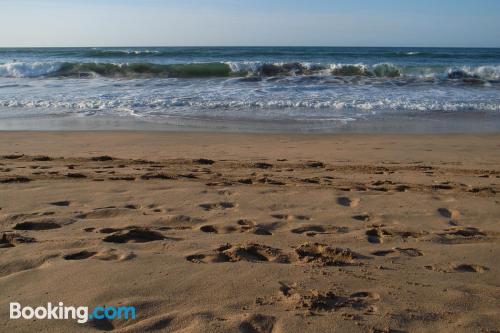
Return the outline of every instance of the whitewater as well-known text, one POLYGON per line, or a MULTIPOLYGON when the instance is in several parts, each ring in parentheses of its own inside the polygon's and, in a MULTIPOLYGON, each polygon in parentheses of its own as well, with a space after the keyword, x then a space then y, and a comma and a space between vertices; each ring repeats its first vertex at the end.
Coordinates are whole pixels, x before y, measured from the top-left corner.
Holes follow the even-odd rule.
POLYGON ((0 49, 0 120, 72 117, 89 118, 116 117, 169 124, 183 124, 194 121, 200 126, 227 121, 233 124, 295 123, 297 128, 334 128, 347 123, 393 115, 466 114, 500 114, 500 49, 398 48, 231 47, 190 47, 152 48, 38 48, 0 49))

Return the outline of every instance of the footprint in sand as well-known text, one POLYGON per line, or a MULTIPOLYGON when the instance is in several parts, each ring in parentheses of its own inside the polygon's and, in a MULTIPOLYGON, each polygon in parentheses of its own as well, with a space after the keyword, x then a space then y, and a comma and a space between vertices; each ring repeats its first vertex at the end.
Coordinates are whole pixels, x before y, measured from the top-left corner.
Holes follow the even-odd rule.
POLYGON ((383 243, 384 235, 385 235, 383 230, 379 228, 374 228, 370 229, 365 232, 367 237, 368 242, 377 244, 379 243, 383 243))
POLYGON ((99 156, 91 157, 90 160, 93 161, 109 161, 113 160, 113 158, 109 156, 105 155, 101 156, 99 156))
POLYGON ((301 234, 305 234, 308 236, 312 237, 319 234, 345 233, 349 231, 350 230, 346 227, 342 227, 330 226, 326 227, 321 225, 308 225, 300 227, 291 230, 292 233, 301 234))
POLYGON ((365 222, 369 222, 371 220, 371 216, 368 214, 358 214, 360 215, 356 215, 352 216, 353 219, 358 221, 365 222))
POLYGON ((18 230, 36 230, 34 231, 48 230, 61 228, 61 224, 58 223, 51 219, 47 219, 45 220, 33 221, 29 221, 18 223, 15 225, 13 229, 18 230))
POLYGON ((121 243, 143 243, 162 240, 168 239, 164 235, 158 232, 150 230, 146 228, 132 228, 127 230, 122 230, 109 235, 103 239, 104 242, 121 243))
POLYGON ((239 228, 240 233, 241 232, 250 232, 256 235, 262 235, 264 236, 268 235, 272 235, 272 230, 276 229, 279 224, 274 223, 266 224, 257 224, 253 221, 246 219, 241 219, 237 221, 239 228))
POLYGON ((233 195, 233 192, 229 190, 225 189, 224 189, 217 191, 217 193, 218 195, 227 196, 233 195))
POLYGON ((360 199, 358 198, 352 198, 352 199, 348 197, 338 197, 337 199, 337 203, 342 206, 347 207, 353 208, 359 205, 360 201, 360 199))
POLYGON ((340 308, 347 306, 347 298, 345 297, 339 296, 332 292, 321 293, 317 290, 310 290, 309 292, 305 292, 296 294, 294 303, 296 303, 296 308, 300 308, 305 309, 311 312, 319 312, 326 311, 324 312, 334 311, 340 308))
POLYGON ((226 244, 220 246, 212 251, 208 253, 202 253, 190 255, 186 256, 186 260, 195 263, 213 263, 230 262, 229 258, 224 252, 232 248, 232 244, 226 244))
POLYGON ((216 210, 221 210, 230 209, 235 207, 237 206, 233 203, 229 202, 221 202, 217 203, 211 203, 201 204, 198 206, 207 211, 216 210))
POLYGON ((52 161, 52 158, 48 156, 36 156, 32 158, 32 161, 52 161))
POLYGON ((3 155, 2 158, 5 159, 17 159, 21 158, 25 156, 24 154, 12 154, 8 155, 3 155))
POLYGON ((256 226, 253 232, 255 235, 268 236, 272 235, 272 232, 269 230, 272 230, 272 227, 264 226, 256 226))
POLYGON ((368 292, 362 291, 364 292, 358 292, 354 293, 349 296, 349 302, 354 309, 361 310, 365 310, 369 313, 373 313, 377 312, 377 307, 372 304, 378 302, 379 302, 381 298, 380 294, 373 292, 368 292))
POLYGON ((255 227, 256 223, 254 221, 247 219, 241 219, 237 221, 237 223, 240 227, 241 226, 242 231, 246 231, 251 229, 255 227))
POLYGON ((81 260, 89 258, 97 254, 97 252, 85 251, 82 251, 78 252, 66 255, 63 258, 66 260, 81 260))
POLYGON ((307 233, 305 234, 308 235, 308 236, 313 235, 320 233, 324 233, 327 231, 326 230, 323 226, 315 225, 308 225, 310 226, 306 226, 297 228, 291 230, 292 233, 301 234, 307 233))
POLYGON ((131 210, 136 210, 139 206, 133 205, 127 205, 123 208, 119 208, 114 206, 100 208, 96 208, 89 212, 80 213, 75 217, 82 219, 101 219, 118 217, 124 215, 131 214, 131 210))
POLYGON ((427 232, 423 231, 408 231, 394 230, 383 228, 378 227, 380 226, 376 226, 367 230, 365 233, 367 237, 368 242, 373 243, 383 243, 387 239, 389 240, 395 238, 399 238, 405 240, 409 238, 413 238, 417 239, 422 237, 428 234, 427 232))
POLYGON ((457 219, 461 216, 460 212, 456 210, 452 210, 445 208, 440 208, 437 210, 440 216, 441 215, 443 217, 453 219, 457 219))
POLYGON ((226 234, 238 232, 251 232, 257 235, 272 235, 271 231, 269 231, 273 226, 268 226, 251 224, 245 220, 239 220, 237 225, 229 225, 218 227, 220 226, 208 225, 204 225, 200 227, 200 231, 207 233, 210 233, 219 234, 217 233, 226 234))
POLYGON ((452 190, 454 187, 447 182, 443 182, 441 183, 432 185, 432 189, 437 190, 452 190))
POLYGON ((110 177, 107 179, 114 181, 132 181, 136 180, 136 177, 132 176, 119 176, 115 177, 110 177))
POLYGON ((398 192, 408 192, 408 191, 410 188, 410 186, 402 184, 401 184, 394 186, 394 190, 398 192))
POLYGON ((7 216, 3 221, 12 222, 22 221, 29 218, 36 218, 41 217, 54 215, 56 213, 52 211, 48 211, 50 212, 40 212, 28 213, 12 214, 7 216))
POLYGON ((375 304, 380 301, 381 297, 378 293, 365 291, 356 292, 348 296, 339 295, 331 291, 323 292, 315 289, 305 290, 298 290, 295 286, 291 286, 281 283, 280 291, 282 300, 291 305, 296 309, 302 309, 307 310, 310 312, 328 312, 335 311, 342 308, 351 308, 357 310, 364 310, 368 313, 373 313, 377 311, 375 304))
POLYGON ((66 177, 71 178, 80 179, 87 178, 87 176, 81 173, 68 173, 67 172, 66 177))
POLYGON ((157 179, 164 180, 175 180, 176 178, 177 177, 168 174, 162 173, 156 173, 152 172, 154 173, 147 173, 141 176, 140 178, 143 180, 153 180, 157 179))
POLYGON ((12 177, 7 177, 9 178, 0 179, 0 183, 6 184, 13 183, 23 183, 30 182, 31 180, 30 178, 22 176, 16 176, 12 177))
POLYGON ((106 318, 100 319, 93 318, 89 323, 90 325, 98 330, 103 331, 111 331, 115 329, 113 322, 106 318))
POLYGON ((209 263, 232 262, 244 261, 255 262, 266 262, 289 263, 289 257, 283 254, 281 250, 267 246, 258 244, 250 244, 238 246, 234 246, 230 244, 226 244, 216 249, 209 253, 205 253, 190 255, 186 257, 186 260, 195 263, 209 263))
POLYGON ((204 165, 211 165, 215 163, 213 160, 202 158, 193 160, 194 165, 195 164, 204 165))
POLYGON ((195 224, 203 223, 207 221, 206 220, 202 218, 193 217, 185 215, 171 215, 166 218, 166 220, 161 219, 161 223, 166 224, 173 226, 187 226, 189 227, 195 224))
POLYGON ((279 214, 272 214, 271 217, 281 220, 294 220, 307 221, 311 220, 311 217, 304 215, 293 215, 283 214, 277 213, 279 214))
POLYGON ((381 250, 371 252, 372 255, 379 256, 385 256, 399 252, 400 253, 410 257, 416 257, 423 256, 423 252, 421 250, 414 248, 393 248, 395 249, 381 250))
POLYGON ((443 243, 451 244, 455 244, 467 242, 472 242, 486 240, 488 239, 489 233, 481 230, 474 227, 467 227, 463 228, 454 228, 446 230, 442 233, 438 234, 437 241, 443 243))
POLYGON ((132 210, 136 210, 141 208, 141 205, 137 204, 129 203, 131 204, 126 204, 124 207, 124 208, 132 210))
POLYGON ((311 263, 323 266, 343 266, 352 265, 355 263, 355 259, 361 257, 349 249, 337 248, 318 243, 305 243, 295 248, 295 252, 300 260, 307 263, 311 263))
POLYGON ((399 251, 399 252, 408 256, 413 257, 423 256, 423 252, 418 249, 412 248, 395 248, 395 250, 399 251))
POLYGON ((205 225, 200 227, 200 231, 207 233, 218 233, 218 229, 215 226, 211 225, 205 225))
POLYGON ((276 323, 276 318, 272 316, 259 314, 254 314, 244 321, 239 325, 239 330, 243 333, 272 333, 274 327, 276 323))
POLYGON ((115 249, 108 249, 100 251, 89 251, 85 250, 65 255, 63 258, 66 260, 82 260, 92 258, 104 261, 122 261, 131 259, 135 257, 135 254, 132 252, 122 252, 115 249))
POLYGON ((201 254, 193 254, 186 257, 186 260, 196 264, 216 263, 223 262, 227 262, 229 261, 225 255, 221 255, 217 253, 211 254, 203 254, 199 253, 201 254))
POLYGON ((286 185, 286 183, 278 180, 273 179, 266 177, 262 177, 258 179, 258 182, 262 184, 274 185, 281 186, 286 185))
POLYGON ((463 237, 467 237, 484 236, 487 234, 483 232, 476 228, 472 227, 468 227, 466 228, 460 229, 453 231, 448 232, 447 234, 450 235, 454 235, 463 237))
POLYGON ((228 256, 230 262, 244 261, 266 262, 289 263, 289 258, 285 255, 284 255, 280 249, 273 248, 265 245, 257 244, 250 244, 246 245, 232 247, 223 252, 228 256))
POLYGON ((484 266, 473 264, 461 264, 454 267, 454 270, 458 272, 480 273, 484 273, 484 272, 489 270, 490 269, 484 266))
POLYGON ((371 253, 372 255, 379 256, 386 256, 390 254, 392 254, 396 252, 397 251, 393 250, 389 249, 391 250, 380 250, 372 252, 371 253))
POLYGON ((318 161, 309 161, 305 163, 304 166, 310 168, 324 168, 325 166, 326 165, 322 162, 318 161))
POLYGON ((241 219, 237 221, 239 228, 238 230, 241 232, 246 232, 256 234, 254 235, 268 236, 273 234, 272 231, 276 229, 280 226, 281 226, 281 222, 270 223, 264 224, 256 224, 254 221, 246 219, 241 219))
POLYGON ((58 201, 54 202, 51 202, 50 205, 62 207, 66 207, 70 205, 72 203, 69 201, 58 201))
POLYGON ((264 169, 268 169, 273 167, 273 165, 268 163, 260 162, 253 164, 254 169, 255 168, 264 169))
POLYGON ((364 257, 347 249, 335 248, 324 244, 312 243, 306 243, 296 247, 292 253, 286 253, 279 249, 264 245, 252 243, 252 244, 234 246, 230 244, 225 244, 210 252, 194 254, 187 256, 185 260, 195 263, 210 263, 233 262, 245 261, 254 262, 269 262, 283 264, 287 264, 298 261, 300 262, 322 266, 337 266, 356 265, 355 261, 364 257))
POLYGON ((5 248, 14 247, 18 244, 31 243, 33 243, 37 241, 35 239, 30 237, 26 237, 16 233, 4 233, 0 239, 0 248, 5 248))
MULTIPOLYGON (((123 229, 116 228, 106 227, 108 228, 103 228, 99 229, 99 233, 110 234, 116 232, 118 232, 123 229)), ((94 229, 93 227, 92 229, 94 229)))

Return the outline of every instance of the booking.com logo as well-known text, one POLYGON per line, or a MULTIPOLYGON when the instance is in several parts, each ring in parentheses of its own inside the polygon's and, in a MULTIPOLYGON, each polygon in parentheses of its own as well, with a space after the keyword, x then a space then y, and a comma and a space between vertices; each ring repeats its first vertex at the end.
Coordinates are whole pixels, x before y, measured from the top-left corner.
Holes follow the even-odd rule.
POLYGON ((64 320, 73 319, 82 324, 87 322, 90 320, 99 320, 106 319, 111 320, 118 319, 123 320, 136 319, 136 310, 134 306, 121 306, 117 307, 111 306, 96 306, 89 313, 89 307, 85 306, 64 306, 64 302, 59 302, 57 306, 49 302, 46 306, 40 306, 35 308, 28 306, 22 307, 20 303, 14 302, 10 302, 10 319, 24 319, 28 320, 33 319, 64 320))

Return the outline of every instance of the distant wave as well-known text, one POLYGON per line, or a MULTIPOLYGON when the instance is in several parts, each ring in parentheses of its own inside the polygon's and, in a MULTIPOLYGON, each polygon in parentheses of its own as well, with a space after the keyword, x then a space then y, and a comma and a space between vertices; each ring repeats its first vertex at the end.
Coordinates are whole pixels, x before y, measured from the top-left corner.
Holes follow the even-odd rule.
POLYGON ((302 59, 306 59, 318 57, 323 58, 337 58, 346 59, 350 58, 365 59, 397 59, 401 58, 422 59, 469 59, 498 60, 500 56, 500 49, 449 49, 437 48, 433 49, 425 48, 406 49, 394 48, 347 48, 297 47, 231 47, 227 48, 219 47, 208 48, 200 47, 166 47, 134 48, 40 48, 0 49, 0 56, 10 56, 23 58, 24 56, 35 57, 39 56, 74 57, 82 59, 103 58, 117 59, 140 58, 173 58, 194 57, 200 59, 250 59, 271 57, 275 58, 284 57, 302 59))
POLYGON ((116 78, 199 78, 222 77, 269 77, 292 76, 327 75, 342 77, 355 76, 382 78, 402 78, 406 77, 417 78, 440 78, 470 82, 479 81, 500 81, 500 66, 465 66, 458 68, 451 66, 432 67, 428 66, 412 66, 402 67, 387 63, 371 65, 361 64, 328 64, 297 62, 270 63, 249 61, 247 62, 224 62, 202 63, 170 64, 140 63, 115 63, 43 62, 13 62, 0 65, 0 77, 22 78, 27 77, 53 77, 90 78, 98 76, 116 78))
POLYGON ((168 55, 158 50, 144 50, 122 49, 117 49, 101 50, 95 49, 79 53, 83 56, 92 57, 102 57, 125 56, 147 56, 149 55, 151 56, 168 55))
POLYGON ((158 49, 95 49, 82 51, 79 55, 82 57, 135 57, 161 57, 165 58, 174 57, 205 57, 216 56, 221 58, 234 56, 243 58, 262 57, 280 57, 284 56, 293 57, 307 57, 354 58, 358 57, 377 58, 407 58, 450 59, 467 59, 472 57, 478 59, 493 59, 498 60, 500 56, 500 52, 482 53, 480 52, 473 54, 466 52, 452 52, 433 50, 405 50, 367 49, 362 52, 349 50, 322 48, 213 48, 209 49, 203 48, 160 48, 158 49))
MULTIPOLYGON (((271 56, 297 56, 304 57, 311 56, 336 57, 340 56, 345 57, 353 57, 360 56, 361 53, 341 51, 335 51, 318 49, 312 50, 304 49, 291 49, 281 50, 278 48, 269 49, 263 48, 264 49, 257 48, 235 49, 230 52, 227 50, 213 50, 210 52, 202 48, 189 48, 177 49, 172 49, 95 49, 82 51, 78 55, 85 57, 167 57, 190 56, 197 56, 201 57, 215 55, 220 55, 246 57, 271 56)), ((455 55, 444 53, 439 53, 412 51, 374 51, 371 53, 362 53, 363 56, 386 57, 396 57, 417 56, 438 58, 443 57, 447 58, 455 55)), ((491 55, 488 54, 479 56, 489 56, 491 55)))

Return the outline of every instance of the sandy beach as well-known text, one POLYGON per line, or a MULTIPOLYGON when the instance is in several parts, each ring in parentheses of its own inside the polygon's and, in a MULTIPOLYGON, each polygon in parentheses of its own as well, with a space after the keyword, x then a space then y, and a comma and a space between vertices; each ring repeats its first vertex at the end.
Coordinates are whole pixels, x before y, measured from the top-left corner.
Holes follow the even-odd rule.
POLYGON ((500 262, 500 134, 385 135, 363 134, 327 134, 323 135, 144 132, 108 132, 0 132, 0 331, 33 332, 262 332, 498 332, 500 325, 500 262), (10 301, 33 306, 60 302, 76 305, 134 305, 138 311, 136 320, 93 320, 83 325, 71 320, 8 320, 10 301))

